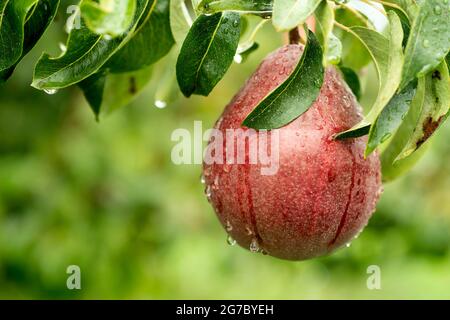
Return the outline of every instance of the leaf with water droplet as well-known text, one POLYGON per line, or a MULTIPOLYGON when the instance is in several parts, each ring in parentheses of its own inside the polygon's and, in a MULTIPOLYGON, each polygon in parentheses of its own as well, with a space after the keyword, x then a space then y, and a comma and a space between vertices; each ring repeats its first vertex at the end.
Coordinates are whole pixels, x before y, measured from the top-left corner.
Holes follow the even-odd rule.
POLYGON ((322 63, 323 53, 319 42, 314 34, 308 30, 308 40, 302 56, 299 60, 296 67, 286 80, 269 94, 266 98, 262 100, 244 121, 243 125, 250 128, 259 129, 273 129, 283 127, 300 116, 310 108, 317 98, 320 92, 324 77, 324 68, 322 63))
POLYGON ((12 74, 16 66, 22 59, 36 44, 55 17, 60 1, 50 0, 37 0, 9 1, 1 0, 0 6, 0 83, 7 80, 12 74))
POLYGON ((376 148, 394 134, 401 124, 410 107, 411 102, 416 92, 417 82, 413 82, 406 87, 403 91, 395 95, 388 103, 372 126, 369 135, 367 147, 365 153, 366 156, 370 155, 376 148))
POLYGON ((194 94, 207 96, 222 78, 232 63, 238 46, 240 34, 240 23, 235 27, 234 21, 240 20, 239 14, 231 12, 217 13, 210 16, 202 15, 195 21, 186 38, 181 49, 177 62, 176 71, 178 83, 182 92, 187 98, 194 94))
POLYGON ((266 15, 271 13, 273 5, 273 0, 254 0, 250 1, 246 0, 202 0, 197 7, 200 12, 211 14, 219 12, 228 11, 232 11, 242 13, 249 13, 261 15, 266 15))
POLYGON ((336 136, 337 139, 341 139, 357 137, 368 132, 371 124, 374 122, 396 92, 401 80, 401 67, 403 64, 403 50, 402 46, 403 36, 403 31, 400 19, 395 12, 391 11, 388 13, 389 23, 388 37, 368 28, 356 27, 349 29, 349 32, 353 33, 365 44, 373 59, 378 74, 379 86, 379 91, 376 99, 369 113, 362 121, 352 128, 336 136))
MULTIPOLYGON (((129 38, 125 35, 120 36, 110 40, 106 40, 104 36, 93 33, 86 25, 82 18, 80 28, 73 28, 70 33, 66 44, 67 50, 63 55, 53 58, 47 54, 43 54, 35 67, 32 86, 38 89, 57 89, 64 88, 79 82, 98 72, 103 65, 112 57, 129 38)), ((130 29, 130 39, 132 36, 132 32, 137 25, 147 6, 149 0, 139 0, 132 25, 130 29)), ((81 13, 77 12, 78 18, 81 13)))
POLYGON ((418 12, 413 24, 408 42, 405 51, 405 62, 403 68, 402 81, 399 89, 405 88, 412 80, 419 76, 424 75, 433 70, 439 65, 448 53, 450 49, 450 23, 449 6, 442 3, 442 0, 428 0, 420 2, 418 12), (435 10, 439 7, 446 7, 446 10, 441 9, 435 10), (438 28, 437 32, 432 30, 438 28))

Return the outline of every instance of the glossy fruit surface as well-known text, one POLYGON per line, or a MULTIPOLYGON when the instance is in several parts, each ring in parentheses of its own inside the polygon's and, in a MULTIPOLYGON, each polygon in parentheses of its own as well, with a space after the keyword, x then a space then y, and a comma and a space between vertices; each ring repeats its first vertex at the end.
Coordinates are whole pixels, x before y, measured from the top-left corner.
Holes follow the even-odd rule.
MULTIPOLYGON (((236 163, 239 151, 237 147, 231 150, 223 148, 224 163, 203 164, 207 195, 215 210, 220 221, 230 236, 242 247, 284 259, 301 260, 325 255, 350 242, 364 228, 375 209, 381 190, 380 162, 377 153, 364 160, 365 138, 351 139, 340 141, 332 140, 335 134, 350 128, 361 120, 361 109, 351 91, 334 68, 327 69, 320 95, 312 107, 303 115, 288 125, 268 133, 270 144, 276 143, 279 148, 269 149, 277 153, 278 160, 276 173, 271 175, 262 174, 262 168, 268 165, 250 163, 250 143, 261 138, 262 133, 240 126, 243 120, 265 96, 286 79, 295 66, 303 49, 297 45, 288 45, 269 55, 254 74, 226 108, 215 127, 224 135, 223 146, 227 144, 227 129, 239 129, 233 139, 237 146, 238 140, 247 142, 243 164, 236 163)), ((215 139, 211 138, 210 147, 215 139)))

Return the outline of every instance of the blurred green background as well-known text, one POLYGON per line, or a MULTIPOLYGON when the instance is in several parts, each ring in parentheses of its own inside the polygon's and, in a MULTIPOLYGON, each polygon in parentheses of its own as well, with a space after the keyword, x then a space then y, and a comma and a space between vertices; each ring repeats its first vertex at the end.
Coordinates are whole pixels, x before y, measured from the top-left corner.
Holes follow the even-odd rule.
MULTIPOLYGON (((30 88, 33 65, 44 48, 57 55, 59 41, 65 41, 60 26, 56 25, 23 62, 11 80, 0 88, 0 298, 78 298, 173 299, 266 298, 270 299, 341 298, 450 298, 450 164, 449 123, 435 136, 429 151, 416 168, 402 179, 387 185, 376 213, 366 229, 352 245, 329 257, 303 262, 287 262, 228 246, 225 235, 204 195, 200 180, 201 166, 176 166, 170 161, 171 148, 176 144, 169 139, 172 131, 178 128, 193 129, 193 120, 202 120, 204 128, 212 127, 224 107, 264 56, 282 43, 280 35, 274 33, 268 24, 258 38, 262 48, 243 65, 233 65, 229 73, 209 98, 180 99, 163 109, 154 108, 154 89, 159 80, 158 72, 143 94, 130 105, 97 122, 78 89, 71 88, 50 96, 30 88), (82 289, 71 291, 66 288, 66 267, 73 264, 81 266, 82 289), (377 265, 381 267, 382 289, 371 291, 366 286, 368 265, 377 265)), ((363 104, 368 105, 374 94, 370 89, 375 77, 369 73, 368 94, 363 104)))

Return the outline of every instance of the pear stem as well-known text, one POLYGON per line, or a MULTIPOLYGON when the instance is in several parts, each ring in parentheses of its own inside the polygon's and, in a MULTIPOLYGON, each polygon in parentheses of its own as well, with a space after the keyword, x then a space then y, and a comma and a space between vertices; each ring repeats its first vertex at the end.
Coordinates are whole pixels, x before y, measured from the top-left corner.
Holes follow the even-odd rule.
POLYGON ((299 44, 301 38, 300 35, 298 27, 295 27, 295 28, 289 31, 289 43, 292 44, 299 44))

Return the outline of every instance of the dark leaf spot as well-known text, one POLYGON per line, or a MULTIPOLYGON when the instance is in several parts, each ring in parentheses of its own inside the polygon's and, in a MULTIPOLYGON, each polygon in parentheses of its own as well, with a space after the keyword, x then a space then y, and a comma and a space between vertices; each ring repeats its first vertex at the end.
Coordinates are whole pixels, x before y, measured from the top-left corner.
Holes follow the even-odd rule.
POLYGON ((441 73, 437 70, 433 72, 432 78, 435 79, 442 80, 441 73))
POLYGON ((418 148, 430 138, 437 129, 441 123, 443 119, 443 117, 439 118, 439 120, 435 121, 433 121, 432 117, 428 117, 424 123, 423 128, 423 134, 422 138, 418 141, 416 145, 417 147, 418 148))

